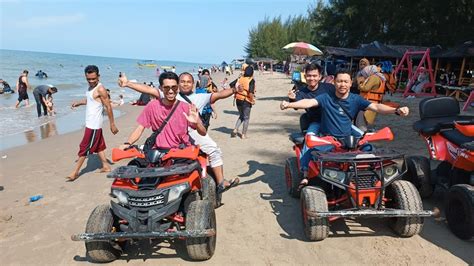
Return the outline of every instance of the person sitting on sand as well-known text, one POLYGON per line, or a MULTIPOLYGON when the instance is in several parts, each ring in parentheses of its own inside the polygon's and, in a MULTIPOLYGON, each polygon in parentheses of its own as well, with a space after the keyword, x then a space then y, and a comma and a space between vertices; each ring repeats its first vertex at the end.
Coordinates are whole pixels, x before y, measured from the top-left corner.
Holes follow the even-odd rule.
POLYGON ((94 153, 97 153, 102 163, 102 167, 99 172, 110 172, 111 169, 107 161, 105 153, 106 146, 102 131, 103 117, 104 107, 108 116, 111 131, 115 136, 119 131, 115 124, 113 113, 108 94, 104 86, 99 81, 99 70, 97 66, 93 65, 89 65, 84 70, 86 79, 89 85, 88 91, 86 93, 86 98, 80 101, 71 103, 71 109, 82 105, 86 105, 86 115, 85 130, 83 138, 79 146, 78 158, 76 166, 73 172, 67 177, 68 181, 75 181, 79 176, 79 172, 87 156, 94 153))
MULTIPOLYGON (((328 93, 319 95, 312 99, 303 99, 299 101, 290 103, 286 101, 282 101, 280 105, 281 111, 289 108, 302 109, 317 107, 321 108, 322 114, 320 132, 324 135, 332 136, 336 138, 343 138, 352 135, 359 137, 361 136, 360 132, 355 132, 352 126, 352 121, 359 111, 370 110, 383 114, 396 114, 402 116, 406 116, 410 113, 408 107, 403 107, 395 108, 379 103, 373 103, 356 94, 350 93, 350 88, 352 84, 351 75, 349 71, 339 71, 335 76, 335 85, 336 89, 334 93, 328 93)), ((304 173, 304 177, 300 185, 300 189, 304 186, 308 184, 308 167, 312 156, 311 151, 314 150, 328 152, 333 150, 335 146, 329 145, 314 147, 301 158, 301 169, 304 173)))

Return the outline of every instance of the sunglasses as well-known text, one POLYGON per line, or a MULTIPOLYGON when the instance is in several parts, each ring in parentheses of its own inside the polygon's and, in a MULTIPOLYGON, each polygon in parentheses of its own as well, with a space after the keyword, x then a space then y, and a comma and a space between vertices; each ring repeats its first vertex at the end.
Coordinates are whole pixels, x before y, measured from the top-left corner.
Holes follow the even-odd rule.
POLYGON ((178 85, 175 85, 171 86, 164 86, 162 87, 164 91, 165 90, 167 91, 171 89, 174 91, 177 91, 178 89, 178 85))

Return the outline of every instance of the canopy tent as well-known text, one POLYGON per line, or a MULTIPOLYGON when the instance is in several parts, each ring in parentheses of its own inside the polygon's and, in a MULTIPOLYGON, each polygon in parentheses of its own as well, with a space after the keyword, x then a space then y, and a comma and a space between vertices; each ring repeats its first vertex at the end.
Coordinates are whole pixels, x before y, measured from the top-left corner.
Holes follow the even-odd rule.
POLYGON ((349 58, 353 56, 353 55, 357 50, 357 49, 338 47, 326 46, 324 50, 325 50, 325 54, 336 57, 345 57, 349 58))
POLYGON ((383 58, 401 58, 402 54, 395 50, 377 41, 367 44, 362 44, 360 48, 356 50, 354 54, 353 53, 353 57, 362 57, 383 58))
POLYGON ((223 61, 220 66, 223 67, 227 66, 228 64, 224 61, 223 61))

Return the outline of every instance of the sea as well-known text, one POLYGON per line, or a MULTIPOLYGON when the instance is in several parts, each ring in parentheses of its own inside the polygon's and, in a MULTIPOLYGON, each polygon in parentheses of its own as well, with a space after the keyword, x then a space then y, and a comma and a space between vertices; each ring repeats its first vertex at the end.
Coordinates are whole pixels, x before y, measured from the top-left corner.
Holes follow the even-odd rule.
MULTIPOLYGON (((168 67, 175 66, 177 74, 185 71, 195 74, 200 66, 210 67, 206 64, 171 61, 155 60, 157 67, 141 67, 137 64, 145 59, 131 59, 78 55, 10 50, 0 49, 0 78, 7 81, 15 92, 14 94, 0 94, 0 150, 4 150, 60 134, 71 132, 83 128, 85 123, 85 106, 79 107, 72 110, 70 106, 72 101, 83 99, 88 86, 84 73, 84 68, 88 65, 95 65, 99 67, 100 73, 100 81, 110 92, 112 100, 118 101, 120 93, 124 96, 124 100, 126 104, 139 98, 139 93, 127 88, 120 88, 117 84, 119 72, 125 73, 129 79, 158 85, 158 76, 156 68, 164 66, 168 67), (58 88, 58 92, 53 95, 56 116, 37 117, 36 106, 32 91, 38 85, 51 84, 58 88), (14 107, 18 97, 15 86, 18 79, 23 70, 29 70, 28 78, 31 87, 28 91, 30 106, 26 108, 23 101, 19 109, 14 107), (47 74, 48 78, 39 78, 34 76, 40 69, 47 74)), ((123 115, 118 111, 114 110, 115 116, 123 115)))

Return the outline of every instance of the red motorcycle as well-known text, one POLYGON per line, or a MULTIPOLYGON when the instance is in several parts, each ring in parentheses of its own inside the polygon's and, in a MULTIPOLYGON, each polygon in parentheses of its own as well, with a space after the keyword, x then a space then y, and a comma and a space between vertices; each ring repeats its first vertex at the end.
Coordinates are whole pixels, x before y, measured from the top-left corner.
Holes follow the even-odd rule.
POLYGON ((74 235, 70 238, 75 241, 84 241, 88 257, 95 262, 109 262, 118 258, 122 252, 121 248, 125 241, 140 239, 169 238, 185 239, 187 251, 190 258, 194 260, 207 260, 213 256, 216 244, 216 220, 214 208, 215 196, 215 183, 206 173, 207 157, 199 151, 199 147, 191 146, 181 149, 142 151, 135 146, 125 151, 113 148, 112 155, 113 161, 131 158, 135 158, 126 166, 120 166, 106 176, 113 179, 110 196, 114 199, 109 204, 98 205, 93 211, 88 220, 85 233, 74 235))
POLYGON ((414 156, 407 158, 408 168, 408 180, 415 184, 423 198, 427 198, 432 195, 436 185, 448 191, 446 209, 446 217, 449 227, 455 235, 462 239, 469 240, 474 236, 474 116, 461 116, 458 102, 453 97, 440 97, 438 98, 428 98, 421 101, 419 105, 420 115, 420 120, 414 123, 413 127, 426 142, 430 157, 414 156))
POLYGON ((290 139, 294 144, 295 156, 286 160, 286 184, 290 195, 294 197, 302 196, 300 200, 305 233, 310 240, 323 240, 329 235, 329 222, 346 217, 372 217, 389 218, 389 224, 396 233, 403 237, 410 237, 417 234, 421 231, 425 217, 432 216, 434 212, 424 211, 420 196, 414 185, 407 181, 401 180, 406 171, 404 156, 397 152, 380 149, 371 151, 364 151, 360 149, 371 142, 383 140, 393 140, 393 134, 389 128, 385 128, 373 133, 367 133, 360 138, 356 138, 352 136, 342 139, 336 139, 329 136, 323 137, 305 136, 301 133, 290 134, 290 139), (299 162, 304 141, 309 148, 324 145, 334 145, 334 150, 330 152, 313 151, 309 166, 308 177, 309 183, 298 192, 298 187, 302 179, 299 162))

